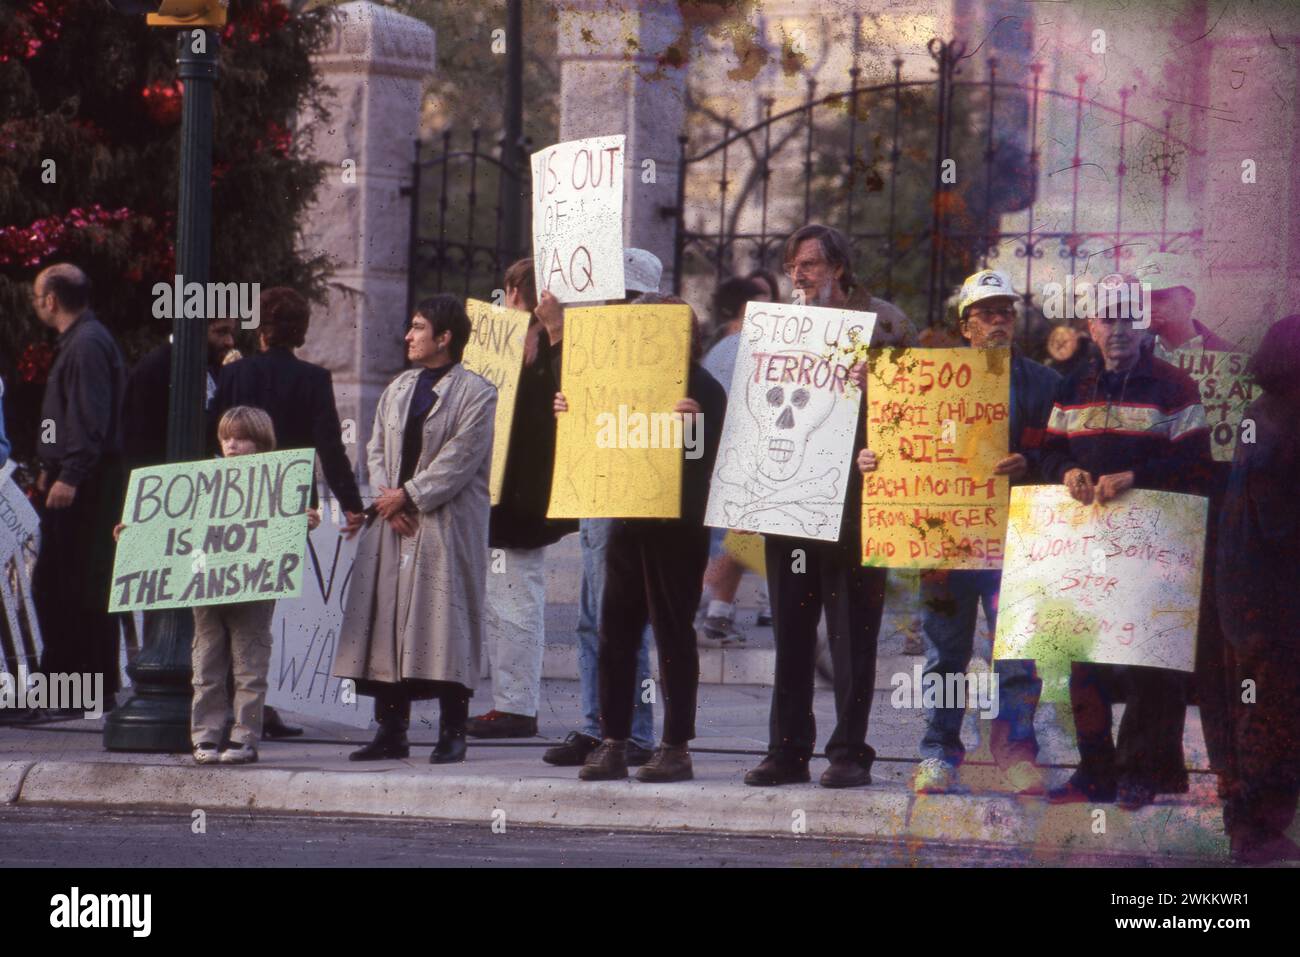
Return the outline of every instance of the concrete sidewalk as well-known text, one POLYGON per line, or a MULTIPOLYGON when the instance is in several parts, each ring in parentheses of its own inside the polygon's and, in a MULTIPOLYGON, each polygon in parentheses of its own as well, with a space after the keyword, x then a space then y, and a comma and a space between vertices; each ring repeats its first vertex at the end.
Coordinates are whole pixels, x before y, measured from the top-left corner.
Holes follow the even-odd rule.
MULTIPOLYGON (((307 720, 308 738, 263 744, 260 764, 244 767, 195 767, 188 756, 117 754, 102 751, 99 722, 74 721, 0 728, 0 800, 11 803, 216 810, 247 810, 398 817, 526 825, 852 837, 969 843, 974 855, 982 843, 1039 848, 1053 855, 1123 853, 1184 862, 1224 862, 1228 852, 1212 775, 1193 773, 1192 793, 1129 814, 1112 805, 1051 807, 1041 798, 1012 798, 979 744, 979 721, 968 716, 964 738, 971 753, 962 775, 971 795, 915 797, 909 787, 922 720, 920 711, 891 707, 889 677, 918 659, 888 654, 882 659, 869 740, 879 754, 872 787, 832 792, 813 784, 767 789, 748 788, 740 780, 765 748, 770 688, 730 684, 701 686, 694 782, 668 785, 580 782, 573 768, 553 768, 540 761, 542 749, 579 725, 579 688, 574 681, 546 680, 538 739, 472 744, 463 765, 436 767, 426 761, 436 735, 436 703, 418 703, 413 718, 411 759, 362 765, 348 762, 345 754, 368 736, 354 729, 307 720)), ((1062 779, 1076 758, 1071 741, 1056 727, 1054 707, 1043 705, 1037 722, 1050 784, 1062 779)), ((1206 766, 1196 710, 1188 711, 1187 755, 1193 768, 1206 766)), ((834 723, 830 691, 817 691, 819 741, 834 723)), ((485 686, 473 700, 475 712, 487 708, 491 689, 485 686)), ((812 766, 814 783, 825 763, 820 758, 812 766)))

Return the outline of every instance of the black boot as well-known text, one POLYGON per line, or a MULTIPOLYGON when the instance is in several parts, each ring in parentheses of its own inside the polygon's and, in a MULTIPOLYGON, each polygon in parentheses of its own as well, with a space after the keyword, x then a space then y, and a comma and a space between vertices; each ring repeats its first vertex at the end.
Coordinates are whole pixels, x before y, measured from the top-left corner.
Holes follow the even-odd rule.
POLYGON ((371 743, 349 754, 349 761, 369 761, 408 758, 410 749, 405 724, 389 721, 380 724, 379 729, 371 743))
POLYGON ((301 736, 304 732, 302 727, 290 725, 284 722, 277 710, 267 704, 264 708, 263 727, 263 738, 274 739, 301 736))
POLYGON ((440 696, 440 733, 438 741, 429 758, 431 764, 441 764, 460 763, 465 761, 467 752, 466 730, 467 732, 469 692, 465 689, 447 692, 440 696))

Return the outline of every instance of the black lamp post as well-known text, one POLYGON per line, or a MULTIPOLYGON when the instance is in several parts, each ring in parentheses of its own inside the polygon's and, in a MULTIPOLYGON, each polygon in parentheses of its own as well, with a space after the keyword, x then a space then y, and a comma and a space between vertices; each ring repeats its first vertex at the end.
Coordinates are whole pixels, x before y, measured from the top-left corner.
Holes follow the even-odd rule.
MULTIPOLYGON (((128 668, 135 695, 110 713, 105 726, 104 747, 111 751, 189 752, 190 736, 192 612, 184 608, 145 613, 144 648, 128 668)), ((183 86, 176 266, 185 283, 208 282, 211 244, 211 181, 214 85, 217 73, 217 33, 206 26, 182 29, 178 36, 178 67, 183 86)), ((167 449, 169 462, 193 461, 205 455, 206 321, 177 315, 174 319, 167 449)))

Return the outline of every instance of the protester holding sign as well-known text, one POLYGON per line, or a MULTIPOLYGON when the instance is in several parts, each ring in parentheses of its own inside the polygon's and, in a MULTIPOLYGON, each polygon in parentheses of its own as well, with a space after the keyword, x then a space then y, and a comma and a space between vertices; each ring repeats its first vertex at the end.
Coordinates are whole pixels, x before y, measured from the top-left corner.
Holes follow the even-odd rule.
MULTIPOLYGON (((577 630, 579 678, 583 715, 583 728, 569 733, 563 743, 546 751, 542 760, 556 766, 580 766, 601 742, 601 716, 598 682, 599 639, 598 634, 600 611, 605 581, 606 551, 613 520, 608 518, 580 518, 579 535, 583 566, 579 598, 579 618, 577 630)), ((658 292, 663 270, 662 263, 652 252, 636 247, 626 247, 623 251, 624 298, 609 301, 608 305, 623 304, 641 294, 658 292)), ((632 733, 626 750, 629 766, 644 765, 652 756, 654 741, 654 708, 650 697, 637 693, 633 705, 632 733)), ((543 291, 539 296, 538 316, 545 325, 552 347, 552 369, 558 383, 561 378, 563 359, 564 309, 552 293, 543 291)), ((641 688, 650 675, 649 657, 650 636, 647 628, 638 653, 636 687, 641 688)))
MULTIPOLYGON (((1210 431, 1212 452, 1215 460, 1211 468, 1212 481, 1207 490, 1211 500, 1210 514, 1218 516, 1231 468, 1232 453, 1243 412, 1253 395, 1244 368, 1247 357, 1235 351, 1235 346, 1192 317, 1197 299, 1193 287, 1196 282, 1188 256, 1157 252, 1148 256, 1135 270, 1136 277, 1150 287, 1151 329, 1155 356, 1187 372, 1198 384, 1210 431)), ((1238 693, 1231 685, 1233 673, 1220 624, 1216 598, 1214 561, 1206 563, 1198 625, 1195 687, 1210 766, 1220 775, 1220 794, 1227 794, 1233 772, 1229 705, 1238 693)), ((1206 555, 1215 555, 1217 523, 1212 520, 1207 527, 1206 555)))
MULTIPOLYGON (((767 757, 744 777, 747 785, 768 786, 807 781, 817 732, 813 715, 814 675, 818 622, 824 609, 833 663, 837 724, 824 749, 831 763, 819 782, 826 787, 850 787, 871 784, 870 769, 876 752, 865 742, 875 682, 876 646, 883 608, 887 570, 861 567, 861 475, 849 467, 837 540, 767 535, 765 555, 776 642, 776 666, 767 757)), ((797 298, 805 305, 872 312, 876 317, 869 344, 875 346, 909 346, 915 342, 915 328, 898 308, 871 295, 852 273, 852 249, 844 236, 832 228, 809 224, 791 235, 784 248, 785 267, 794 284, 797 298)), ((858 410, 851 455, 863 447, 865 404, 865 397, 856 399, 858 410)))
POLYGON ((489 487, 496 393, 491 383, 460 365, 471 327, 463 305, 454 297, 443 293, 420 302, 406 335, 407 359, 420 368, 403 371, 381 394, 367 451, 371 486, 378 491, 358 546, 334 668, 336 677, 355 679, 357 692, 374 696, 378 732, 371 744, 349 755, 355 761, 407 757, 411 700, 437 697, 441 703, 439 740, 429 759, 434 765, 465 760, 469 698, 477 686, 483 638, 490 504, 489 487))
MULTIPOLYGON (((965 673, 970 664, 979 607, 982 603, 989 628, 995 630, 1001 574, 999 569, 977 570, 941 569, 922 573, 921 586, 923 629, 929 644, 924 676, 935 675, 945 682, 948 675, 965 673)), ((998 678, 1000 710, 992 725, 990 748, 997 764, 1005 770, 1012 790, 1021 794, 1041 793, 1041 776, 1034 765, 1038 750, 1033 721, 1041 686, 1030 661, 998 660, 993 666, 998 678)), ((1009 454, 996 463, 993 474, 1007 476, 1013 485, 1033 481, 1044 435, 1061 376, 1020 354, 1011 357, 1009 454)), ((975 349, 1004 349, 1013 346, 1017 298, 1007 274, 986 269, 967 278, 959 292, 959 333, 975 349)), ((926 708, 926 730, 920 746, 921 761, 912 785, 917 793, 946 793, 956 788, 956 769, 966 753, 960 735, 965 707, 953 706, 926 708)), ((876 457, 870 449, 862 449, 857 461, 864 474, 875 470, 876 457)))
MULTIPOLYGON (((694 776, 687 743, 694 738, 700 664, 692 619, 701 594, 703 573, 708 557, 709 529, 702 524, 710 477, 716 457, 726 405, 726 392, 700 365, 700 329, 691 308, 678 297, 645 294, 634 305, 682 306, 687 311, 692 332, 686 396, 673 407, 674 414, 695 416, 694 434, 703 442, 683 449, 679 519, 614 519, 609 535, 600 619, 599 686, 603 741, 588 757, 579 774, 581 780, 614 780, 628 777, 627 746, 632 727, 638 653, 648 621, 653 628, 659 659, 665 710, 663 738, 650 760, 637 772, 638 781, 659 783, 689 780, 694 776)), ((555 394, 555 413, 568 414, 569 406, 563 393, 555 394)))
MULTIPOLYGON (((499 394, 499 403, 512 393, 514 409, 508 436, 496 436, 497 452, 504 452, 502 465, 493 460, 493 469, 503 468, 499 503, 491 508, 486 599, 486 637, 493 681, 493 709, 469 720, 468 731, 474 737, 532 736, 536 734, 545 639, 545 549, 576 528, 576 522, 547 519, 556 440, 556 421, 550 405, 559 386, 551 365, 551 344, 543 325, 533 314, 522 338, 522 365, 515 390, 499 394)), ((511 264, 504 276, 506 308, 532 313, 538 308, 532 258, 511 264)))
MULTIPOLYGON (((1071 496, 1082 504, 1110 502, 1131 488, 1203 494, 1207 487, 1210 462, 1209 434, 1196 385, 1185 373, 1140 349, 1141 314, 1129 290, 1137 286, 1121 276, 1109 296, 1099 296, 1088 326, 1104 363, 1066 382, 1053 406, 1040 465, 1044 480, 1063 483, 1071 496)), ((1054 803, 1119 801, 1122 807, 1137 808, 1150 803, 1156 793, 1185 793, 1188 781, 1182 746, 1185 705, 1184 677, 1172 670, 1132 666, 1112 666, 1077 662, 1071 666, 1070 693, 1081 763, 1068 783, 1048 793, 1054 803), (1112 741, 1112 703, 1117 682, 1127 689, 1126 707, 1116 741, 1112 741)))
POLYGON ((1243 425, 1251 431, 1237 446, 1219 523, 1218 600, 1223 630, 1235 654, 1234 699, 1236 776, 1223 811, 1234 858, 1241 863, 1260 864, 1300 859, 1300 849, 1286 836, 1300 797, 1300 555, 1300 514, 1296 494, 1300 455, 1300 315, 1291 315, 1270 327, 1249 366, 1263 394, 1248 408, 1243 425))
MULTIPOLYGON (((192 677, 194 689, 191 723, 195 762, 237 764, 256 762, 262 731, 272 640, 270 625, 275 607, 274 599, 194 607, 195 624, 192 651, 192 677), (230 703, 226 690, 227 673, 233 669, 234 724, 230 736, 231 747, 218 752, 230 703)), ((224 412, 218 426, 218 437, 224 458, 274 451, 277 442, 270 416, 263 410, 239 405, 224 412)), ((308 530, 320 522, 317 511, 308 509, 308 530)))

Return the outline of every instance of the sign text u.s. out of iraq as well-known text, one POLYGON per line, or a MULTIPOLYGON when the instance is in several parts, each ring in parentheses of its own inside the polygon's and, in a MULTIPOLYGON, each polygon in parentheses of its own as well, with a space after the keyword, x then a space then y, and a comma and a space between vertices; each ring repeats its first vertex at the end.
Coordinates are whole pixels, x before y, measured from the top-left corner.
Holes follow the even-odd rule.
POLYGON ((533 242, 535 273, 538 290, 548 290, 562 303, 580 303, 624 298, 625 294, 623 264, 623 207, 625 136, 620 134, 559 143, 532 154, 533 200, 533 242))
POLYGON ((313 482, 314 450, 285 451, 137 469, 132 474, 122 516, 123 529, 116 551, 109 611, 124 611, 198 606, 300 596, 305 565, 306 517, 313 482))

